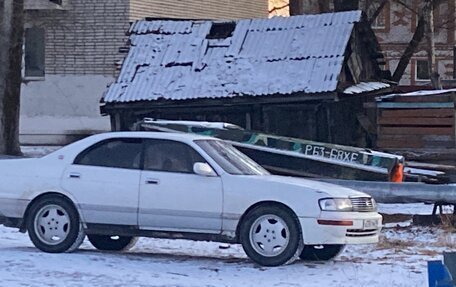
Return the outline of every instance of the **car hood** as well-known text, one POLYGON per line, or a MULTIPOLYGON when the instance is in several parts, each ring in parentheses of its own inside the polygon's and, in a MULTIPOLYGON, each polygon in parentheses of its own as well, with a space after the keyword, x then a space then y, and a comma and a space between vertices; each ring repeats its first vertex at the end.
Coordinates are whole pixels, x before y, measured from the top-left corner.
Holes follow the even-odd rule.
POLYGON ((341 186, 334 184, 301 178, 286 176, 268 175, 266 176, 251 176, 256 179, 274 184, 288 185, 291 187, 303 188, 313 190, 320 193, 325 193, 331 197, 339 197, 343 198, 350 197, 371 197, 365 193, 352 189, 341 186))

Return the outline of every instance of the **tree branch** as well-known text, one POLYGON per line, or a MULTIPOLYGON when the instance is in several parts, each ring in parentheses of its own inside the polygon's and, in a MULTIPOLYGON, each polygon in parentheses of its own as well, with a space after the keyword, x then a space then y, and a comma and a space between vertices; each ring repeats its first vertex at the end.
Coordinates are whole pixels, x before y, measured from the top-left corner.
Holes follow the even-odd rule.
POLYGON ((411 7, 406 3, 400 0, 392 0, 406 8, 408 10, 415 14, 419 14, 418 11, 417 11, 411 7))
POLYGON ((281 10, 287 7, 289 7, 289 4, 284 4, 286 5, 273 7, 270 11, 269 9, 269 13, 275 12, 276 11, 281 10))
POLYGON ((401 57, 397 67, 391 79, 396 82, 400 81, 413 55, 424 36, 425 26, 425 22, 423 16, 419 16, 418 25, 412 38, 412 39, 401 57))
POLYGON ((368 20, 369 25, 373 25, 372 24, 375 20, 378 17, 385 6, 389 1, 390 0, 383 0, 380 4, 375 11, 368 20))

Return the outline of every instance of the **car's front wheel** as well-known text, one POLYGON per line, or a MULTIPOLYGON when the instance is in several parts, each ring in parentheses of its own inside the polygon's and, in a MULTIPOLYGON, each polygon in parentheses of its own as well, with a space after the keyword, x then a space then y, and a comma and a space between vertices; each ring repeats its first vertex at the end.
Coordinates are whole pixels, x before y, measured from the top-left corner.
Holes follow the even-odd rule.
POLYGON ((300 256, 301 259, 307 261, 325 261, 333 259, 335 257, 342 252, 345 246, 346 245, 340 245, 336 244, 334 245, 306 245, 303 250, 300 256))
POLYGON ((300 228, 296 218, 291 212, 284 208, 279 206, 272 206, 267 205, 263 206, 259 206, 250 211, 245 217, 240 229, 240 240, 244 250, 249 257, 258 264, 265 266, 276 266, 291 262, 302 249, 302 238, 300 228))
POLYGON ((137 241, 137 237, 124 236, 120 236, 102 235, 89 234, 87 236, 91 244, 96 248, 100 250, 109 251, 126 251, 132 248, 137 241))
POLYGON ((53 253, 70 252, 78 248, 81 244, 85 236, 83 228, 80 222, 79 215, 73 204, 68 200, 61 196, 44 196, 32 204, 29 210, 26 220, 26 228, 29 234, 30 239, 37 248, 45 252, 53 253))

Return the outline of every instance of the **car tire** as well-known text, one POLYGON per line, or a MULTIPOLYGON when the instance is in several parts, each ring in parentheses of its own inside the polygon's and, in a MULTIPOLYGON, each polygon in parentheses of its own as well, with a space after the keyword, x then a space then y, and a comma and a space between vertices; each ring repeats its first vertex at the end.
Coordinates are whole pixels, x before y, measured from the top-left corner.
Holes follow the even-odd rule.
POLYGON ((133 247, 137 241, 137 237, 124 236, 120 236, 102 235, 89 234, 87 236, 90 242, 93 246, 99 250, 108 251, 127 251, 133 247))
POLYGON ((276 266, 293 262, 298 256, 303 248, 301 230, 297 218, 292 212, 285 208, 279 206, 263 205, 252 209, 245 217, 240 228, 240 241, 244 250, 250 259, 263 266, 276 266))
POLYGON ((299 257, 303 260, 308 261, 326 261, 330 260, 334 258, 342 252, 345 246, 346 245, 306 245, 303 250, 299 257))
POLYGON ((61 196, 44 196, 30 206, 26 220, 26 226, 30 239, 37 248, 45 252, 52 253, 72 252, 78 248, 83 242, 85 235, 79 216, 78 212, 72 203, 67 199, 61 196))

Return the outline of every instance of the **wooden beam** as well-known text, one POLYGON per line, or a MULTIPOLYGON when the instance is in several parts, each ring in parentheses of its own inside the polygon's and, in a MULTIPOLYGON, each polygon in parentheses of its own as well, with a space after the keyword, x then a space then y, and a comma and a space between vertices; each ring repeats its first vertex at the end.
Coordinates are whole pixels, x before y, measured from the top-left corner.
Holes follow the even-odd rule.
POLYGON ((440 94, 441 95, 437 95, 417 96, 406 96, 396 97, 394 98, 394 102, 419 102, 423 103, 438 102, 452 102, 453 100, 452 96, 447 94, 446 95, 440 94))
POLYGON ((448 126, 452 127, 454 123, 454 119, 452 118, 392 118, 388 117, 386 118, 382 117, 378 119, 378 124, 382 125, 403 126, 448 126))
POLYGON ((398 102, 400 103, 392 102, 381 102, 376 104, 378 108, 389 109, 393 109, 402 108, 407 109, 428 108, 454 108, 454 103, 452 102, 446 102, 442 103, 438 102, 420 103, 406 103, 398 102))
POLYGON ((400 134, 409 135, 454 135, 454 129, 451 127, 380 127, 379 130, 379 134, 400 135, 400 134))
POLYGON ((442 148, 449 148, 454 147, 454 141, 422 141, 400 140, 386 140, 378 139, 377 142, 377 147, 380 148, 433 148, 437 147, 442 148))
POLYGON ((379 134, 379 139, 386 140, 406 140, 413 141, 417 140, 418 141, 454 141, 455 138, 454 135, 405 135, 401 134, 393 135, 381 134, 380 136, 379 134))
POLYGON ((412 118, 416 117, 423 118, 439 118, 454 117, 454 109, 400 109, 396 110, 381 110, 381 117, 384 118, 390 117, 393 118, 401 118, 399 117, 406 118, 410 117, 412 118))
POLYGON ((332 101, 336 100, 337 94, 336 92, 331 92, 327 93, 307 94, 276 95, 264 96, 242 96, 231 98, 214 99, 206 98, 186 100, 157 100, 149 101, 127 102, 105 103, 103 107, 104 112, 112 114, 114 111, 123 109, 130 110, 149 110, 165 108, 175 109, 181 107, 185 108, 206 107, 220 107, 239 106, 257 104, 282 104, 303 103, 305 104, 314 101, 332 101))

